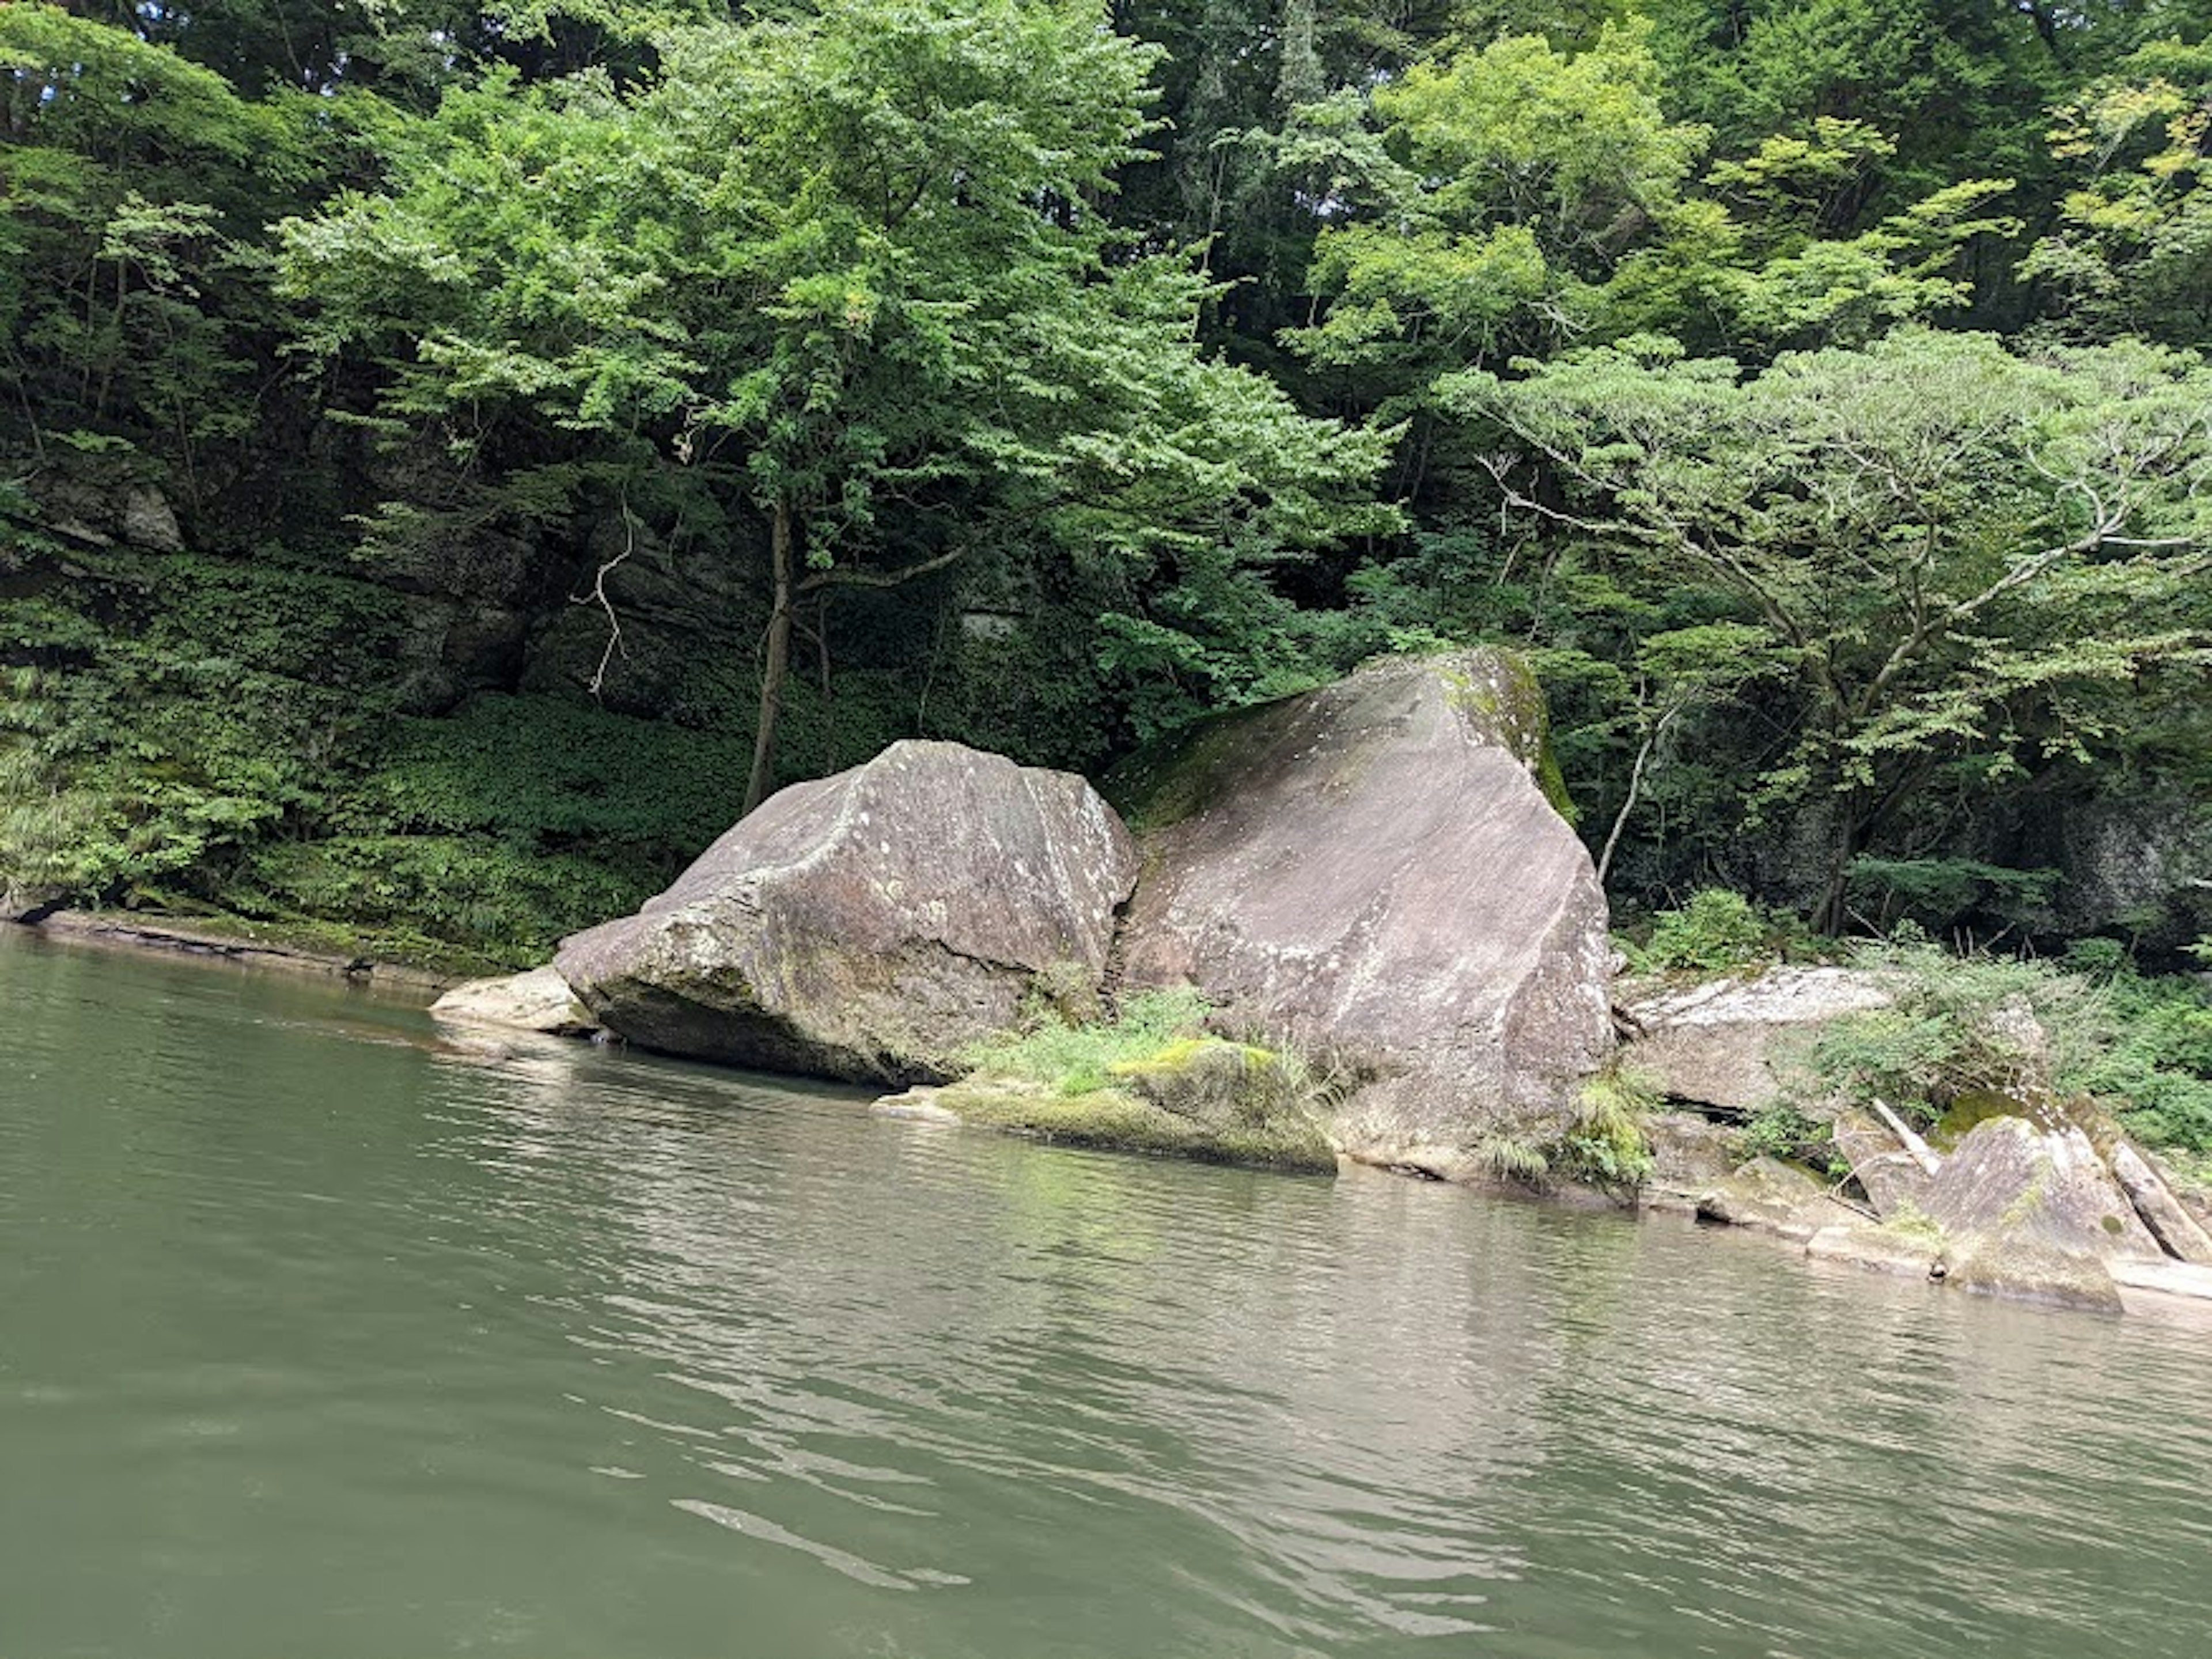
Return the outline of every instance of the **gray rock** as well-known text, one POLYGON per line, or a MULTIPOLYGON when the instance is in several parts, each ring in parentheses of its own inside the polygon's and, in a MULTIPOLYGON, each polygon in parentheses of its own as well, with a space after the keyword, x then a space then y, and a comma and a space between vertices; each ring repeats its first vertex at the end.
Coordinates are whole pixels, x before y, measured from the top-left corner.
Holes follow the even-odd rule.
POLYGON ((1807 1173, 1771 1158, 1755 1158, 1709 1188, 1698 1200, 1696 1212, 1701 1219, 1760 1230, 1802 1243, 1826 1227, 1849 1224, 1862 1218, 1807 1173))
POLYGON ((1331 687, 1207 721, 1171 750, 1143 757, 1116 779, 1145 830, 1146 869, 1122 939, 1127 986, 1196 985, 1221 1008, 1227 1028, 1297 1045, 1368 1080, 1338 1112, 1334 1133, 1345 1151, 1375 1162, 1445 1169, 1490 1131, 1557 1132, 1571 1116, 1579 1085, 1611 1049, 1606 904, 1586 852, 1544 794, 1542 699, 1524 666, 1505 653, 1478 651, 1376 665, 1331 687))
POLYGON ((963 1121, 957 1113, 937 1102, 938 1090, 929 1085, 919 1085, 897 1095, 880 1097, 871 1104, 871 1114, 878 1117, 947 1127, 958 1127, 963 1121))
POLYGON ((2184 1312, 2194 1313, 2198 1322, 2212 1322, 2212 1267, 2172 1261, 2122 1261, 2109 1264, 2111 1275, 2119 1288, 2128 1310, 2172 1315, 2184 1312))
POLYGON ((1962 1254, 2000 1259, 2005 1251, 2073 1254, 2093 1257, 2157 1257, 2162 1252, 2081 1128, 2040 1129, 2021 1118, 2001 1115, 1978 1124, 1946 1157, 1922 1204, 1927 1214, 1960 1243, 1962 1254))
POLYGON ((1624 1011, 1640 1029, 1625 1059, 1667 1097, 1719 1110, 1749 1115, 1782 1099, 1791 1070, 1826 1023, 1886 1007, 1893 999, 1878 975, 1841 967, 1784 967, 1750 975, 1735 975, 1684 988, 1651 980, 1624 982, 1619 992, 1624 1011))
POLYGON ((2124 1312, 2122 1294, 2110 1267, 2095 1254, 2063 1249, 2033 1237, 1998 1237, 1984 1235, 1955 1246, 1948 1257, 1946 1283, 1957 1288, 1980 1294, 2102 1312, 2124 1312))
POLYGON ((1652 1157, 1652 1168, 1639 1193, 1640 1205, 1649 1209, 1695 1212, 1699 1198, 1730 1175, 1740 1161, 1735 1152, 1735 1132, 1698 1115, 1688 1113, 1654 1113, 1643 1120, 1646 1140, 1652 1157))
POLYGON ((174 512, 161 490, 151 484, 141 483, 126 487, 121 493, 118 514, 122 538, 131 544, 152 551, 170 554, 184 552, 185 542, 174 512))
POLYGON ((1104 969, 1115 913, 1135 878, 1135 852, 1118 818, 1079 777, 1031 769, 951 743, 904 741, 859 769, 781 791, 722 837, 639 915, 593 927, 563 942, 558 970, 605 1026, 641 1047, 763 1068, 896 1084, 941 1080, 958 1073, 963 1048, 1014 1025, 1030 995, 1060 999, 1086 1013, 1104 969))
POLYGON ((2110 1169, 2139 1216, 2166 1254, 2185 1263, 2212 1267, 2212 1237, 2183 1206, 2166 1183, 2133 1148, 2122 1140, 2114 1144, 2108 1160, 2110 1169))
POLYGON ((598 1024, 553 966, 546 965, 516 975, 465 981, 442 994, 429 1009, 434 1018, 449 1021, 516 1028, 559 1036, 588 1036, 599 1029, 598 1024))
POLYGON ((1894 1132, 1864 1113, 1846 1110, 1837 1116, 1832 1128, 1837 1151, 1848 1162, 1877 1213, 1886 1219, 1911 1209, 1924 1212, 1927 1194, 1934 1179, 1901 1144, 1894 1132))

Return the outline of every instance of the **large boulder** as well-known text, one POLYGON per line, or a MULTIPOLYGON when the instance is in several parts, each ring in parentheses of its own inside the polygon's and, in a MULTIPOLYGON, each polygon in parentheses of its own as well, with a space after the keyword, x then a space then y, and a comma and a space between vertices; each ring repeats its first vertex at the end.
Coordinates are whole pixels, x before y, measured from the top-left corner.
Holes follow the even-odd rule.
POLYGON ((1842 1018, 1885 1008, 1893 1000, 1878 975, 1844 968, 1778 966, 1754 975, 1732 975, 1686 987, 1651 979, 1623 984, 1620 1001, 1638 1033, 1626 1059, 1664 1096, 1717 1111, 1748 1116, 1782 1099, 1790 1076, 1826 1025, 1842 1018))
POLYGON ((1018 1022, 1025 1000, 1040 996, 1085 1013, 1105 967, 1117 907, 1127 897, 1136 868, 1133 848, 1117 817, 1083 780, 944 742, 901 741, 861 768, 782 790, 727 833, 637 915, 595 927, 563 942, 555 965, 602 1025, 640 1046, 726 1062, 862 1081, 907 1083, 944 1079, 959 1072, 963 1048, 1018 1022))
POLYGON ((1362 1085, 1338 1112, 1334 1129, 1344 1151, 1372 1161, 1448 1170, 1492 1132, 1557 1133, 1572 1118, 1578 1087, 1611 1050, 1606 903, 1586 852, 1547 794, 1542 702, 1527 668, 1507 653, 1485 650, 1376 665, 1328 688, 1209 720, 1172 750, 1140 757, 1115 781, 1142 825, 1146 868, 1121 941, 1127 986, 1196 986, 1217 1004, 1225 1028, 1297 1048, 1362 1085))
POLYGON ((2008 1115, 1989 1118, 1975 1126, 1947 1156, 1924 1194, 1924 1212, 1946 1235, 1949 1283, 1960 1288, 2010 1297, 2118 1311, 2121 1302, 2110 1263, 2161 1259, 2160 1249, 2084 1132, 2078 1127, 2050 1127, 2008 1115))
POLYGON ((1974 1127, 1945 1158, 1920 1203, 1927 1216, 1955 1239, 1989 1237, 2014 1243, 2033 1242, 2058 1250, 2098 1256, 2159 1257, 2162 1252, 2082 1129, 2043 1127, 2018 1116, 1990 1117, 1974 1127))

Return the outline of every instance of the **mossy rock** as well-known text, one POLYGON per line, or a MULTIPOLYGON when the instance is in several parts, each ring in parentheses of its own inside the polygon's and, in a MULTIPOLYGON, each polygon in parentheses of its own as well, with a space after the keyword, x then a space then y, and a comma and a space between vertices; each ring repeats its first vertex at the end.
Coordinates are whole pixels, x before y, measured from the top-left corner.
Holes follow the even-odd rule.
POLYGON ((1212 1131, 1265 1127, 1299 1112, 1304 1091, 1294 1068, 1269 1049, 1201 1036, 1177 1041, 1150 1056, 1111 1066, 1109 1074, 1116 1083, 1147 1103, 1212 1131))
POLYGON ((1236 1122, 1212 1128, 1162 1109, 1124 1088, 1110 1087, 1071 1095, 1035 1082, 988 1076, 972 1078, 939 1089, 933 1103, 951 1111, 964 1123, 1023 1134, 1052 1143, 1311 1173, 1335 1173, 1336 1153, 1317 1121, 1302 1111, 1282 1112, 1263 1121, 1236 1122))

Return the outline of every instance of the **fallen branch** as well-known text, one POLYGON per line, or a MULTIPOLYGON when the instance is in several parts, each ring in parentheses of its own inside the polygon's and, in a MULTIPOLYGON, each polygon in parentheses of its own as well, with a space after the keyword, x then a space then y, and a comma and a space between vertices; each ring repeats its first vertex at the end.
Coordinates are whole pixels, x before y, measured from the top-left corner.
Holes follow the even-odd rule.
POLYGON ((1879 1097, 1873 1097, 1870 1103, 1873 1109, 1896 1135, 1923 1172, 1931 1176, 1936 1174, 1941 1165, 1941 1159, 1923 1139, 1906 1123, 1903 1118, 1879 1097))

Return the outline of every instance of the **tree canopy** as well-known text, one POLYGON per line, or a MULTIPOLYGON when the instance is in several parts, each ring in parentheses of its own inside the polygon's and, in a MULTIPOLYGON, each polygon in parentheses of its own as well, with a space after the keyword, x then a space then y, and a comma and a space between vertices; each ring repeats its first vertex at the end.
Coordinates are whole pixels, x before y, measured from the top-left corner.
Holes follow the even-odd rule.
POLYGON ((1894 921, 2054 940, 2098 930, 2171 957, 2212 927, 2212 727, 2203 653, 2212 9, 2197 1, 1462 0, 1454 6, 1276 0, 207 0, 181 7, 26 0, 0 7, 0 665, 13 691, 0 706, 0 885, 426 930, 448 944, 517 953, 651 885, 762 793, 925 732, 1091 770, 1216 709, 1316 684, 1376 653, 1497 640, 1536 661, 1577 820, 1625 913, 1720 883, 1839 928, 1894 921))

